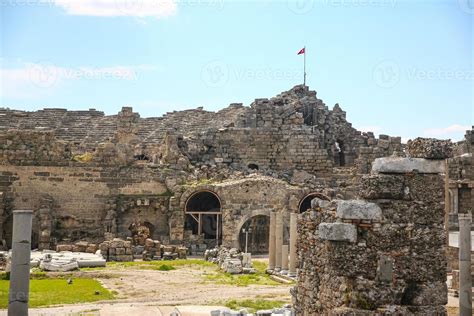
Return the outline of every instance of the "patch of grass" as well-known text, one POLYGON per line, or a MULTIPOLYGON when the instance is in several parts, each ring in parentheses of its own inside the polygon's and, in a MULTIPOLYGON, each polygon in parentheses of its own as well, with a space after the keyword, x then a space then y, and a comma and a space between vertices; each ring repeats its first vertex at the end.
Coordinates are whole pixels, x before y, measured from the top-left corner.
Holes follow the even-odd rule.
MULTIPOLYGON (((68 284, 65 279, 32 279, 30 282, 30 296, 29 307, 36 307, 63 304, 70 304, 114 299, 114 295, 100 284, 97 280, 90 279, 77 278, 73 280, 72 284, 68 284)), ((0 280, 0 308, 8 308, 8 301, 9 281, 5 280, 0 280)))
POLYGON ((259 261, 253 261, 252 264, 256 270, 256 274, 232 274, 226 273, 218 269, 214 273, 205 275, 206 280, 221 284, 226 284, 240 286, 246 286, 254 284, 257 285, 280 285, 282 284, 271 279, 270 275, 266 274, 267 267, 268 267, 266 263, 259 261))
MULTIPOLYGON (((49 277, 46 272, 38 270, 32 269, 32 270, 30 273, 30 279, 37 279, 37 280, 49 278, 49 277)), ((0 272, 0 280, 10 280, 10 272, 0 272)))
POLYGON ((281 285, 281 284, 271 279, 268 275, 259 273, 251 274, 233 274, 225 273, 219 270, 217 272, 210 274, 205 275, 205 280, 220 284, 225 284, 238 286, 259 285, 281 285))
POLYGON ((258 299, 253 299, 237 300, 233 299, 224 302, 224 305, 229 308, 235 310, 239 310, 243 308, 247 309, 249 313, 254 313, 259 310, 271 309, 281 307, 288 302, 277 300, 268 300, 257 298, 258 299))
POLYGON ((172 266, 165 264, 161 265, 155 270, 163 271, 166 271, 175 270, 176 268, 172 266))
POLYGON ((160 261, 144 261, 122 262, 108 262, 106 267, 113 268, 126 268, 145 269, 165 271, 169 270, 161 270, 161 266, 169 266, 171 271, 178 268, 191 267, 216 267, 216 265, 210 262, 206 261, 202 259, 176 259, 178 260, 160 261))

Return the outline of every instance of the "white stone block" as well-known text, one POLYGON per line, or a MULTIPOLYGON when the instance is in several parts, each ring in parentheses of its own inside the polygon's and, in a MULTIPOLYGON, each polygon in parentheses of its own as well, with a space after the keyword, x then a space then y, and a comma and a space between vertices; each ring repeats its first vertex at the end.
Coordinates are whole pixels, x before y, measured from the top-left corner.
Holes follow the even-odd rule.
POLYGON ((318 226, 319 236, 322 240, 339 241, 343 241, 356 242, 357 238, 357 229, 354 224, 340 223, 322 223, 318 226))
POLYGON ((387 174, 408 173, 415 172, 419 173, 436 174, 445 172, 445 160, 432 160, 421 158, 414 158, 392 157, 376 158, 372 165, 372 173, 389 173, 387 174))
POLYGON ((339 218, 344 219, 370 220, 375 221, 380 221, 382 218, 382 210, 377 204, 369 202, 362 200, 338 200, 337 203, 337 207, 336 214, 339 218))

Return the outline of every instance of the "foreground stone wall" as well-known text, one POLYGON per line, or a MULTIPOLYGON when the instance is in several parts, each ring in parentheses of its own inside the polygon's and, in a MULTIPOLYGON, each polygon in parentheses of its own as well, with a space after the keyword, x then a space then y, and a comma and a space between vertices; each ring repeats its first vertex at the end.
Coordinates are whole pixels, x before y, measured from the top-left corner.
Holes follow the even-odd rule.
POLYGON ((363 200, 339 201, 317 207, 301 215, 298 224, 298 255, 300 266, 297 285, 293 291, 294 305, 299 315, 446 315, 444 306, 447 302, 446 271, 446 234, 444 228, 444 191, 443 180, 440 174, 443 170, 443 162, 422 159, 386 158, 375 162, 372 174, 364 177, 360 195, 363 200))

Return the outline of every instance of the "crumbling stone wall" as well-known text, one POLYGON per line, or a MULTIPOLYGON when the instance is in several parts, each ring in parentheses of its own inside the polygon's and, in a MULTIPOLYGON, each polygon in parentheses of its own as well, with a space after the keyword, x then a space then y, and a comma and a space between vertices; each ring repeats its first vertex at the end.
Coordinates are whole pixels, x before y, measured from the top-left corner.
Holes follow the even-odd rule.
POLYGON ((84 239, 96 243, 116 237, 130 237, 132 223, 146 224, 153 230, 153 238, 172 243, 179 243, 184 240, 198 244, 203 242, 202 237, 185 234, 184 196, 206 186, 218 193, 222 201, 222 242, 233 247, 238 241, 236 230, 247 218, 274 210, 297 211, 300 200, 310 192, 324 192, 332 197, 354 197, 358 184, 353 168, 360 160, 373 158, 363 154, 364 148, 377 148, 377 156, 389 155, 400 148, 399 139, 382 137, 378 140, 371 134, 358 132, 346 119, 346 114, 338 104, 330 109, 307 87, 299 85, 270 99, 257 99, 248 107, 236 102, 216 113, 199 109, 171 112, 157 118, 143 118, 130 107, 125 107, 116 115, 107 115, 94 109, 83 111, 70 111, 63 109, 46 109, 34 112, 0 109, 0 219, 2 239, 11 234, 11 210, 15 208, 35 209, 34 226, 37 243, 41 248, 52 247, 59 242, 73 242, 84 239), (252 173, 265 177, 257 179, 248 179, 252 173), (43 198, 46 194, 51 201, 45 204, 43 198))
POLYGON ((360 196, 363 200, 340 201, 329 203, 320 203, 312 210, 301 215, 298 224, 298 255, 300 266, 297 285, 293 291, 294 304, 298 315, 446 315, 444 306, 447 302, 446 273, 446 233, 444 227, 444 187, 441 175, 445 162, 422 159, 398 158, 381 158, 374 163, 372 175, 364 176, 360 196))

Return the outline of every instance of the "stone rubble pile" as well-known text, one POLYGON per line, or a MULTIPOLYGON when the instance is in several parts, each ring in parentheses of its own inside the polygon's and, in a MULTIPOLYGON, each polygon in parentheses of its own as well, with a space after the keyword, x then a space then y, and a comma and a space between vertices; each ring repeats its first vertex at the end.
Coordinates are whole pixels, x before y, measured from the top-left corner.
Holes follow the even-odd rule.
POLYGON ((234 248, 230 248, 219 246, 219 247, 211 249, 206 250, 204 256, 205 260, 218 264, 218 265, 224 272, 232 274, 249 273, 254 273, 257 271, 252 267, 251 260, 251 255, 248 253, 241 253, 238 249, 234 248))
POLYGON ((132 246, 132 242, 129 240, 126 241, 118 238, 113 239, 108 241, 105 241, 98 246, 102 255, 107 261, 119 261, 117 262, 133 261, 132 246))
POLYGON ((294 316, 296 312, 290 307, 292 306, 288 304, 280 308, 276 308, 269 310, 261 310, 257 311, 253 314, 248 312, 245 308, 238 311, 231 310, 226 308, 224 309, 219 309, 211 311, 211 316, 250 316, 254 315, 259 316, 294 316))
MULTIPOLYGON (((96 254, 81 252, 72 252, 68 251, 56 252, 52 250, 44 250, 40 251, 34 249, 31 253, 30 264, 30 268, 37 267, 45 271, 69 271, 85 267, 106 267, 106 261, 100 254, 96 254)), ((11 252, 5 252, 0 252, 0 257, 5 262, 5 266, 0 266, 0 270, 4 270, 8 271, 8 268, 11 256, 11 252)))
POLYGON ((133 242, 130 237, 125 240, 118 238, 113 238, 113 239, 105 241, 98 245, 94 243, 90 243, 86 241, 80 241, 73 244, 61 244, 56 246, 56 252, 62 252, 85 253, 95 254, 99 249, 101 255, 108 261, 119 261, 117 262, 132 261, 135 259, 142 259, 146 261, 155 260, 161 260, 186 259, 188 248, 182 246, 166 245, 162 245, 160 241, 149 238, 144 241, 144 245, 133 245, 133 242))
POLYGON ((142 256, 144 261, 156 260, 160 260, 161 258, 161 245, 160 241, 149 238, 145 240, 144 251, 143 249, 142 256))
POLYGON ((188 248, 183 246, 168 245, 164 245, 162 246, 161 247, 162 255, 162 259, 164 260, 185 259, 187 258, 187 254, 188 248))
POLYGON ((78 252, 95 253, 99 249, 98 245, 94 243, 90 243, 86 241, 79 241, 74 244, 60 244, 56 246, 56 251, 59 252, 67 251, 70 252, 78 252))
POLYGON ((413 140, 409 140, 407 144, 407 151, 410 157, 415 158, 438 159, 442 159, 451 158, 453 155, 453 143, 449 140, 442 140, 431 138, 417 138, 413 140))

